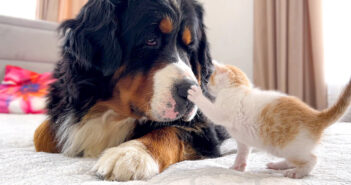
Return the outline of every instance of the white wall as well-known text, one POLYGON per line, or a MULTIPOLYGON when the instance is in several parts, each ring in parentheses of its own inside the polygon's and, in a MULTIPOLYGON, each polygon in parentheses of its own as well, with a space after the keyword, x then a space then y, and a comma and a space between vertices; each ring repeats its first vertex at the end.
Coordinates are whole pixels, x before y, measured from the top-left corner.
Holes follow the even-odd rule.
POLYGON ((8 16, 34 20, 36 17, 36 12, 37 0, 0 0, 0 15, 3 15, 8 16))
POLYGON ((199 0, 199 2, 203 3, 205 10, 205 22, 208 28, 207 31, 211 48, 212 57, 220 62, 234 65, 242 69, 247 74, 250 79, 253 79, 253 10, 254 0, 199 0))

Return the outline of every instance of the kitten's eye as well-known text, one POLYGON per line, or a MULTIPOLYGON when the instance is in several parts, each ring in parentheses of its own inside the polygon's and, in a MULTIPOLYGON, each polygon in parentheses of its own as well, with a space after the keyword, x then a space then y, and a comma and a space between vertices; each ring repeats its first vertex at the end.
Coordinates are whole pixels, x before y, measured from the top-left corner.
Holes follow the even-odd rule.
POLYGON ((151 39, 147 39, 145 42, 146 45, 149 46, 156 46, 158 43, 156 39, 157 38, 153 38, 151 39))

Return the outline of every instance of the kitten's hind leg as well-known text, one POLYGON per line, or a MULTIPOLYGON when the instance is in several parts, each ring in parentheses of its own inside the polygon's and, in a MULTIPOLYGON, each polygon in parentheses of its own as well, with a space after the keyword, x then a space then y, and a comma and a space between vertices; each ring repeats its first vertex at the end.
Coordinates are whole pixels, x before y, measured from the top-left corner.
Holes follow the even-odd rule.
POLYGON ((284 170, 294 168, 294 166, 290 164, 289 163, 287 160, 283 160, 283 161, 271 163, 268 163, 267 166, 268 169, 279 170, 284 170))
POLYGON ((315 155, 311 154, 303 160, 289 160, 289 162, 293 164, 296 168, 289 170, 285 172, 285 177, 293 178, 295 179, 299 179, 304 177, 308 175, 313 169, 317 162, 317 158, 315 155))
POLYGON ((250 152, 250 148, 246 145, 237 141, 238 152, 237 155, 234 166, 232 168, 235 170, 244 172, 247 165, 247 159, 250 152))

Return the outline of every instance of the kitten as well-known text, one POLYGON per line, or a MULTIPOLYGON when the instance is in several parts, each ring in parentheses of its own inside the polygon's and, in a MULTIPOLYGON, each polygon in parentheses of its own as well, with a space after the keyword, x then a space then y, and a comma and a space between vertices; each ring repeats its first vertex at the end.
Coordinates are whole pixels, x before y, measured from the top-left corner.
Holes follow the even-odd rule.
POLYGON ((192 86, 188 92, 188 99, 197 105, 206 117, 217 124, 225 126, 237 142, 238 148, 238 153, 233 168, 239 171, 244 171, 246 167, 248 154, 250 153, 250 146, 262 149, 274 155, 286 159, 280 162, 267 164, 267 168, 277 170, 287 170, 284 175, 291 178, 301 178, 309 174, 315 166, 317 159, 313 152, 313 148, 318 144, 324 130, 339 119, 347 109, 351 99, 351 80, 335 105, 330 108, 323 111, 318 111, 310 107, 298 99, 294 97, 273 91, 263 91, 253 87, 244 73, 237 68, 232 66, 226 66, 219 64, 215 64, 216 69, 214 73, 211 77, 208 86, 209 90, 216 98, 213 103, 203 95, 201 89, 197 86, 192 86))

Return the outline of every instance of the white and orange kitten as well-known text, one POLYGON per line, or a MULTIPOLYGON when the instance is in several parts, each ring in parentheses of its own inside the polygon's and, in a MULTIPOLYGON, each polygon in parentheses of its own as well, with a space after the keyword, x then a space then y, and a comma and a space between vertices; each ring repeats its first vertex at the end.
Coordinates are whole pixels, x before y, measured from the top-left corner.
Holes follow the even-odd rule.
POLYGON ((285 158, 280 162, 267 164, 268 169, 283 170, 287 170, 284 175, 291 178, 301 178, 309 174, 316 164, 317 159, 313 152, 314 148, 318 144, 324 130, 339 119, 346 110, 350 103, 351 95, 351 80, 335 105, 330 108, 323 111, 318 111, 310 107, 298 99, 294 97, 273 91, 264 91, 253 87, 244 73, 234 66, 215 64, 216 69, 214 73, 211 77, 208 86, 209 90, 216 98, 213 103, 203 95, 201 89, 197 86, 192 86, 188 92, 188 99, 196 104, 206 117, 215 123, 225 126, 236 141, 238 146, 238 153, 233 167, 235 170, 244 171, 247 163, 247 158, 250 151, 250 147, 255 147, 266 151, 278 157, 285 158))

